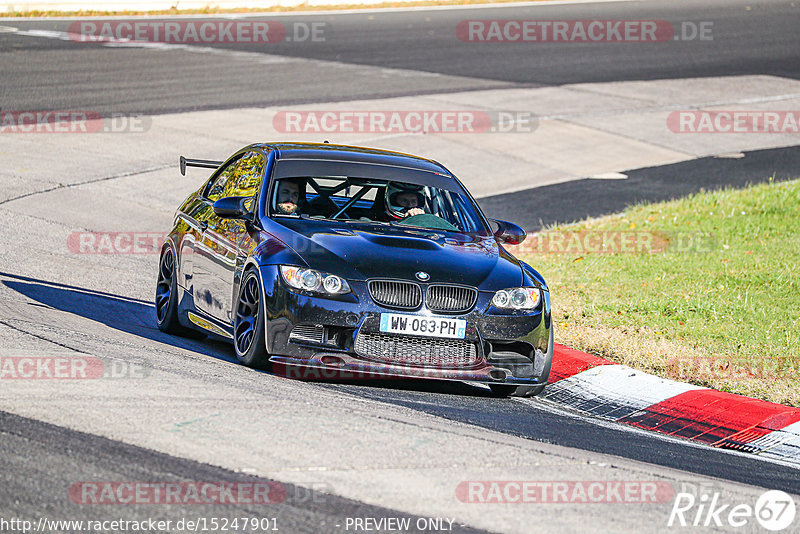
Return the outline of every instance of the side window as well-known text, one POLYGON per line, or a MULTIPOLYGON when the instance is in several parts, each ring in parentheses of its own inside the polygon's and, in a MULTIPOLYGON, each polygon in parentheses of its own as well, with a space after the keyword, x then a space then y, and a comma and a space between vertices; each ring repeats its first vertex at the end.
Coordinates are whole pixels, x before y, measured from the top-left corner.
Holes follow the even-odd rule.
POLYGON ((224 196, 245 196, 249 197, 255 195, 258 191, 262 182, 265 164, 265 158, 263 154, 256 152, 248 152, 240 159, 233 172, 231 177, 226 181, 224 188, 224 196))
POLYGON ((217 177, 207 190, 206 197, 213 202, 223 197, 224 199, 226 187, 231 178, 234 174, 234 172, 240 160, 237 160, 230 163, 217 177))

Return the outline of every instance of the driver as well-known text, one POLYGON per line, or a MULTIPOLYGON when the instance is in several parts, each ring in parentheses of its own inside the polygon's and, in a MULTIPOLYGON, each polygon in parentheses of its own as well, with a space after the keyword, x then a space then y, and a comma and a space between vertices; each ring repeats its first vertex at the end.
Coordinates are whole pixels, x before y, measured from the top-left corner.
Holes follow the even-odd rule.
POLYGON ((299 215, 299 205, 301 201, 301 187, 304 193, 305 188, 305 184, 303 180, 290 178, 291 179, 283 179, 278 182, 277 189, 277 208, 279 213, 289 215, 299 215))
POLYGON ((414 192, 406 191, 395 194, 393 204, 405 208, 404 217, 423 214, 425 210, 419 207, 418 194, 414 192))
POLYGON ((421 186, 413 186, 410 184, 399 184, 395 182, 391 184, 387 189, 388 202, 390 214, 397 218, 404 218, 425 213, 424 206, 424 197, 420 190, 421 186))

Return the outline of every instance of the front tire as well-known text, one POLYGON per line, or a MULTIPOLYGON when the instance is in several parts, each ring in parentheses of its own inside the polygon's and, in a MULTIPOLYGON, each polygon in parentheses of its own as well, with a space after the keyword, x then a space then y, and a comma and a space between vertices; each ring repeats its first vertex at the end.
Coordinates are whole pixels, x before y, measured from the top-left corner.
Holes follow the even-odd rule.
POLYGON ((234 345, 237 360, 242 364, 252 368, 268 369, 270 365, 265 343, 265 320, 264 305, 259 277, 257 273, 251 270, 246 273, 241 284, 236 306, 236 310, 234 322, 234 345))
POLYGON ((177 311, 177 301, 178 297, 175 255, 172 248, 167 247, 162 254, 159 264, 159 269, 155 299, 155 305, 158 329, 166 333, 196 339, 205 338, 205 334, 183 326, 179 323, 177 311))

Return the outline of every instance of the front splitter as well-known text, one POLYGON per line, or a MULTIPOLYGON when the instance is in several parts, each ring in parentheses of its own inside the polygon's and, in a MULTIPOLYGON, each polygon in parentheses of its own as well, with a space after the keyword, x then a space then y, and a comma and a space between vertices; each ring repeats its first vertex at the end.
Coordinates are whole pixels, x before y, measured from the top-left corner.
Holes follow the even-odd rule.
POLYGON ((543 383, 535 378, 522 378, 514 377, 505 369, 486 365, 482 367, 470 369, 462 369, 404 366, 358 360, 347 354, 330 352, 332 353, 319 353, 310 359, 281 356, 271 356, 270 362, 298 368, 298 372, 287 372, 287 376, 295 378, 354 379, 389 378, 404 378, 467 381, 491 384, 524 385, 539 385, 543 383), (504 374, 506 378, 497 378, 498 374, 504 374), (322 358, 327 359, 329 363, 324 362, 322 358))

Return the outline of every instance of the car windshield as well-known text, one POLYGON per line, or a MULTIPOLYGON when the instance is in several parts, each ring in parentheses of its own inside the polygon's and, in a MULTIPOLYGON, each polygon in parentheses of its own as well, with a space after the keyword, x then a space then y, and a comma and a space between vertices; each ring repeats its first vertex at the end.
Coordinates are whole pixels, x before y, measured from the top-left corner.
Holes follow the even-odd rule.
POLYGON ((373 223, 385 223, 464 233, 486 233, 486 228, 472 200, 465 194, 443 188, 400 181, 342 176, 297 176, 276 179, 270 203, 270 212, 273 216, 296 217, 320 220, 373 223))

